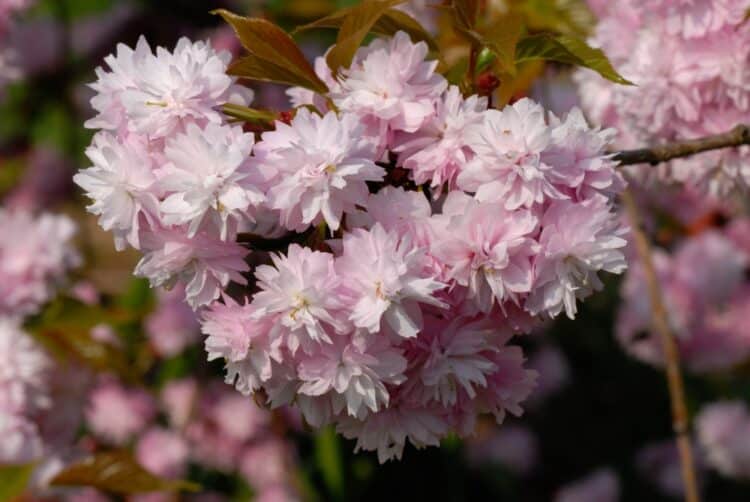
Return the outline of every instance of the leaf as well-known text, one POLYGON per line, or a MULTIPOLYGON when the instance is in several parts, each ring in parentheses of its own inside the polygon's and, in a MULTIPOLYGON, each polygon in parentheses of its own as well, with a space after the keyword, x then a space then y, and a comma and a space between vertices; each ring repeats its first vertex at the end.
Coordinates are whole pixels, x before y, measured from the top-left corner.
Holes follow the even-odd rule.
POLYGON ((547 33, 526 36, 520 40, 516 49, 516 63, 537 60, 550 60, 589 68, 597 72, 605 78, 614 82, 626 85, 634 84, 621 76, 613 67, 605 55, 600 49, 592 48, 582 40, 566 35, 555 36, 547 33))
MULTIPOLYGON (((438 50, 437 42, 424 28, 419 22, 404 12, 394 9, 389 9, 375 22, 370 31, 376 34, 386 36, 392 36, 399 31, 403 31, 408 34, 413 41, 423 41, 427 43, 431 50, 438 50)), ((302 26, 296 28, 293 33, 298 33, 319 28, 328 28, 337 29, 341 27, 344 20, 353 8, 346 8, 335 12, 322 18, 302 26)))
POLYGON ((535 32, 546 31, 552 31, 563 34, 567 34, 584 38, 589 34, 596 23, 596 18, 590 10, 585 0, 525 0, 522 9, 526 16, 530 29, 535 32))
MULTIPOLYGON (((474 46, 480 48, 488 48, 495 56, 495 61, 499 64, 500 70, 511 74, 515 74, 515 48, 523 29, 523 19, 519 14, 509 13, 489 26, 480 29, 476 28, 476 22, 471 19, 467 20, 466 16, 471 16, 470 13, 460 11, 458 1, 453 8, 453 21, 456 31, 466 39, 474 46)), ((469 6, 463 9, 473 8, 469 6)))
POLYGON ((329 52, 326 58, 328 64, 333 74, 337 75, 340 68, 349 67, 355 53, 376 22, 392 7, 404 2, 406 0, 365 0, 359 5, 352 7, 342 22, 337 37, 336 44, 329 52))
POLYGON ((515 55, 517 45, 523 30, 523 18, 517 14, 508 14, 492 25, 481 31, 484 35, 484 45, 492 51, 497 57, 502 71, 506 71, 512 74, 515 74, 515 55))
POLYGON ((222 107, 222 111, 228 116, 250 122, 259 123, 273 123, 278 118, 276 113, 266 110, 255 109, 235 104, 227 103, 222 107))
POLYGON ((42 315, 32 320, 27 326, 29 333, 56 357, 66 363, 82 364, 96 371, 113 371, 127 380, 131 380, 135 377, 132 367, 124 353, 111 345, 96 340, 91 337, 91 329, 100 324, 119 324, 133 321, 133 315, 118 309, 106 309, 96 306, 89 306, 70 300, 59 298, 47 307, 42 315))
POLYGON ((154 476, 138 464, 134 459, 131 454, 125 451, 113 451, 92 456, 69 466, 54 477, 50 483, 53 486, 86 486, 117 494, 134 494, 156 492, 198 491, 201 487, 191 482, 179 480, 167 480, 154 476))
POLYGON ((24 465, 14 465, 0 466, 0 502, 6 502, 17 498, 24 492, 35 467, 35 463, 24 465))
POLYGON ((243 45, 250 54, 230 66, 230 74, 253 79, 301 86, 322 94, 329 92, 326 84, 318 77, 313 68, 292 38, 280 28, 272 23, 263 19, 242 17, 223 9, 219 9, 212 12, 223 17, 234 29, 243 45))
POLYGON ((469 30, 473 30, 476 26, 477 19, 479 12, 479 0, 454 0, 453 4, 453 8, 456 14, 456 20, 461 28, 469 30))

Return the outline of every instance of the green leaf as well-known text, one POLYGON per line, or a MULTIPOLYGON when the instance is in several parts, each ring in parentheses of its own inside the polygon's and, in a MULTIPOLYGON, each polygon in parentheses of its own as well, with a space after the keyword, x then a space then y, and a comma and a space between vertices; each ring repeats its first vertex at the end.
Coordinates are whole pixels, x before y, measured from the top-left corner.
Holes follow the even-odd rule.
POLYGON ((229 103, 222 106, 222 111, 228 116, 242 120, 255 123, 273 123, 278 118, 276 113, 270 111, 255 109, 239 105, 229 103))
POLYGON ((322 94, 329 92, 327 86, 317 75, 314 70, 292 38, 283 30, 269 21, 258 18, 249 18, 236 15, 223 9, 212 12, 223 17, 234 29, 243 45, 250 54, 230 66, 229 73, 233 75, 257 80, 301 86, 322 94))
POLYGON ((201 488, 197 484, 187 481, 162 479, 151 474, 137 463, 129 452, 123 451, 115 451, 95 455, 70 465, 54 477, 50 484, 54 486, 86 486, 117 494, 135 494, 157 492, 197 491, 201 488))
POLYGON ((487 48, 493 53, 501 71, 513 74, 515 73, 515 48, 523 29, 523 20, 520 15, 513 13, 508 14, 492 24, 481 29, 477 28, 470 10, 475 7, 469 6, 460 7, 460 3, 456 2, 453 7, 453 25, 457 32, 477 48, 487 48))
POLYGON ((335 76, 341 67, 349 67, 356 51, 375 24, 389 9, 405 1, 406 0, 366 0, 351 9, 341 23, 335 46, 330 50, 326 58, 328 65, 335 76))
POLYGON ((16 465, 0 466, 0 502, 6 502, 14 499, 20 496, 25 491, 36 464, 28 464, 26 465, 16 465))
POLYGON ((605 55, 600 49, 592 48, 582 40, 566 35, 555 36, 547 33, 526 36, 520 40, 516 49, 516 63, 537 60, 550 60, 584 67, 594 70, 605 78, 614 82, 626 85, 634 84, 621 76, 613 67, 605 55))
MULTIPOLYGON (((433 37, 429 34, 419 22, 404 12, 394 9, 389 9, 375 22, 370 31, 376 34, 386 36, 392 36, 399 31, 403 31, 408 34, 413 41, 425 41, 432 50, 438 50, 437 44, 433 37)), ((296 28, 293 33, 297 33, 318 28, 326 28, 339 29, 352 8, 346 8, 335 12, 322 18, 305 25, 296 28)))
POLYGON ((343 500, 345 493, 345 480, 341 449, 338 436, 332 427, 326 427, 318 432, 315 438, 315 451, 316 463, 320 469, 324 481, 329 492, 333 495, 336 500, 343 500))
POLYGON ((557 33, 573 35, 584 38, 590 33, 596 23, 596 18, 590 10, 585 0, 526 0, 521 8, 526 15, 530 29, 537 32, 542 31, 553 31, 557 33))

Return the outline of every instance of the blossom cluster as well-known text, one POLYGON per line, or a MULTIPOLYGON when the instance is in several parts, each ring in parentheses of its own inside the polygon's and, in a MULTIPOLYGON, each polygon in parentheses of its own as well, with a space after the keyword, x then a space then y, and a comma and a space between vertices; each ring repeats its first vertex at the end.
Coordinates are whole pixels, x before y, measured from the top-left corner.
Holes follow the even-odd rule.
POLYGON ((34 484, 44 484, 60 467, 71 451, 71 447, 81 421, 82 397, 85 390, 86 376, 82 370, 56 364, 49 355, 21 326, 18 320, 0 316, 0 435, 4 438, 0 445, 0 464, 21 465, 35 463, 34 484))
POLYGON ((52 299, 72 268, 80 264, 80 257, 72 243, 76 228, 74 222, 66 216, 44 213, 36 217, 23 208, 9 209, 0 208, 0 293, 0 434, 3 438, 0 447, 0 464, 24 465, 35 463, 34 482, 42 482, 52 470, 58 468, 67 454, 80 422, 80 393, 85 386, 83 371, 55 363, 48 352, 22 327, 28 317, 38 314, 44 305, 52 299))
POLYGON ((19 317, 36 314, 42 305, 52 299, 57 288, 64 280, 69 271, 80 264, 80 256, 71 243, 76 231, 76 226, 68 216, 44 213, 36 217, 24 209, 12 210, 0 208, 0 292, 0 317, 19 317))
MULTIPOLYGON (((680 241, 671 255, 660 249, 654 253, 654 263, 667 308, 670 324, 675 331, 682 359, 692 372, 705 372, 727 370, 745 361, 750 354, 750 334, 744 321, 750 300, 750 283, 746 278, 745 272, 750 264, 750 244, 749 240, 750 220, 738 218, 722 229, 710 229, 680 241)), ((621 303, 616 326, 616 336, 628 353, 650 364, 662 365, 663 357, 660 340, 650 329, 652 313, 642 265, 635 259, 623 285, 621 303)))
POLYGON ((91 103, 98 114, 86 123, 87 127, 99 129, 86 153, 93 165, 75 176, 74 181, 84 188, 93 201, 88 210, 100 216, 101 227, 114 233, 117 249, 131 245, 145 255, 135 270, 137 275, 148 277, 154 285, 172 285, 179 279, 187 285, 186 299, 194 307, 213 301, 230 280, 242 282, 241 272, 248 270, 243 259, 247 251, 234 240, 239 223, 252 220, 252 210, 264 197, 257 184, 263 184, 262 176, 248 161, 254 137, 243 132, 241 127, 229 125, 216 107, 225 103, 248 104, 252 94, 224 74, 230 59, 229 53, 217 53, 206 43, 182 39, 171 53, 160 47, 155 55, 143 37, 134 50, 120 44, 116 53, 105 60, 111 71, 97 70, 99 80, 92 86, 97 93, 91 103))
MULTIPOLYGON (((580 70, 576 76, 584 109, 595 123, 616 128, 621 132, 618 146, 627 148, 679 139, 690 139, 726 132, 736 125, 750 122, 750 24, 744 22, 748 3, 742 0, 699 0, 688 2, 680 0, 631 0, 607 2, 589 0, 600 19, 592 42, 603 49, 620 73, 637 86, 623 86, 605 82, 589 70, 580 70)), ((746 189, 750 178, 750 150, 746 147, 722 150, 670 162, 657 168, 662 180, 682 182, 696 186, 715 195, 724 195, 735 188, 746 189)))
POLYGON ((39 428, 33 419, 51 406, 51 398, 46 383, 52 364, 45 352, 22 330, 18 323, 7 318, 0 318, 0 356, 2 360, 0 378, 0 430, 4 439, 0 448, 0 463, 14 463, 21 464, 40 459, 43 452, 43 442, 39 428))
POLYGON ((324 97, 302 88, 289 89, 295 112, 257 137, 227 123, 216 110, 225 102, 248 97, 225 73, 227 59, 204 44, 181 40, 173 54, 160 47, 154 55, 142 39, 135 51, 122 46, 107 61, 111 71, 100 70, 92 104, 99 114, 87 124, 100 129, 87 153, 94 165, 74 178, 93 201, 90 207, 121 248, 130 245, 144 252, 135 272, 157 286, 184 281, 187 303, 200 311, 209 359, 225 359, 228 381, 243 393, 264 396, 273 408, 294 403, 311 426, 333 424, 345 437, 357 439, 357 449, 376 450, 381 461, 400 456, 407 441, 416 446, 436 445, 451 429, 469 435, 479 414, 493 414, 499 422, 507 413, 518 414, 536 379, 535 372, 524 367, 524 356, 512 337, 530 331, 538 319, 577 314, 577 303, 602 287, 598 272, 620 273, 625 269, 624 230, 613 210, 613 198, 625 185, 606 150, 614 132, 589 128, 578 109, 559 119, 526 98, 500 110, 488 109, 485 98, 463 96, 436 71, 437 62, 427 59, 428 47, 400 32, 391 38, 377 39, 357 51, 350 67, 334 78, 321 57, 314 68, 330 90, 324 97), (249 258, 257 265, 250 276, 246 244, 266 237, 282 243, 270 256, 256 249, 249 258))
MULTIPOLYGON (((298 500, 291 477, 296 461, 293 445, 276 432, 282 424, 293 428, 301 422, 292 414, 276 417, 215 379, 202 384, 191 378, 169 380, 157 396, 145 390, 126 385, 111 376, 103 376, 90 392, 86 409, 86 425, 93 435, 90 439, 99 444, 117 448, 132 445, 137 462, 151 473, 166 479, 185 478, 190 463, 230 475, 238 474, 251 485, 258 500, 298 500)), ((171 500, 168 494, 155 494, 155 500, 171 500)), ((100 493, 98 500, 111 500, 100 493)))

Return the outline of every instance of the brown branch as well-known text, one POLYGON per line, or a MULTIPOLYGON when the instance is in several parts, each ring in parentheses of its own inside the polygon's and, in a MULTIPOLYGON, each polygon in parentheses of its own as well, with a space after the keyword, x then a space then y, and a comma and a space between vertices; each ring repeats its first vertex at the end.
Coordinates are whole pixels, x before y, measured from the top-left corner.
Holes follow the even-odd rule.
POLYGON ((687 141, 657 145, 649 148, 622 151, 615 154, 613 158, 622 165, 648 164, 655 165, 676 158, 685 157, 707 151, 731 147, 736 147, 744 145, 750 145, 750 127, 746 125, 739 125, 725 133, 687 141))
POLYGON ((622 194, 622 200, 632 226, 632 232, 638 255, 642 264, 652 310, 652 324, 654 331, 660 336, 665 362, 665 368, 672 409, 672 422, 679 454, 686 502, 699 502, 700 498, 690 434, 689 417, 686 404, 684 385, 680 365, 680 357, 675 335, 670 325, 653 259, 651 245, 647 236, 642 227, 642 218, 637 204, 631 192, 627 190, 622 194))

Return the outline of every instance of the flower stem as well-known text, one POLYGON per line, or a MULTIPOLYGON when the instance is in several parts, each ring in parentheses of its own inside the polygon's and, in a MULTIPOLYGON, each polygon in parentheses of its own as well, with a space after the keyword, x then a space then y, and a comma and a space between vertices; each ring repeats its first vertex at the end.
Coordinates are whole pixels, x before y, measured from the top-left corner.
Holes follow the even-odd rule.
POLYGON ((654 330, 660 337, 664 354, 666 374, 672 409, 672 423, 679 454, 685 497, 686 502, 700 502, 700 497, 697 481, 690 431, 688 410, 686 404, 684 384, 680 364, 680 357, 675 335, 670 325, 653 259, 652 248, 648 238, 642 227, 642 217, 637 204, 631 192, 627 189, 621 197, 632 226, 632 231, 637 253, 642 263, 652 311, 652 325, 654 330))

